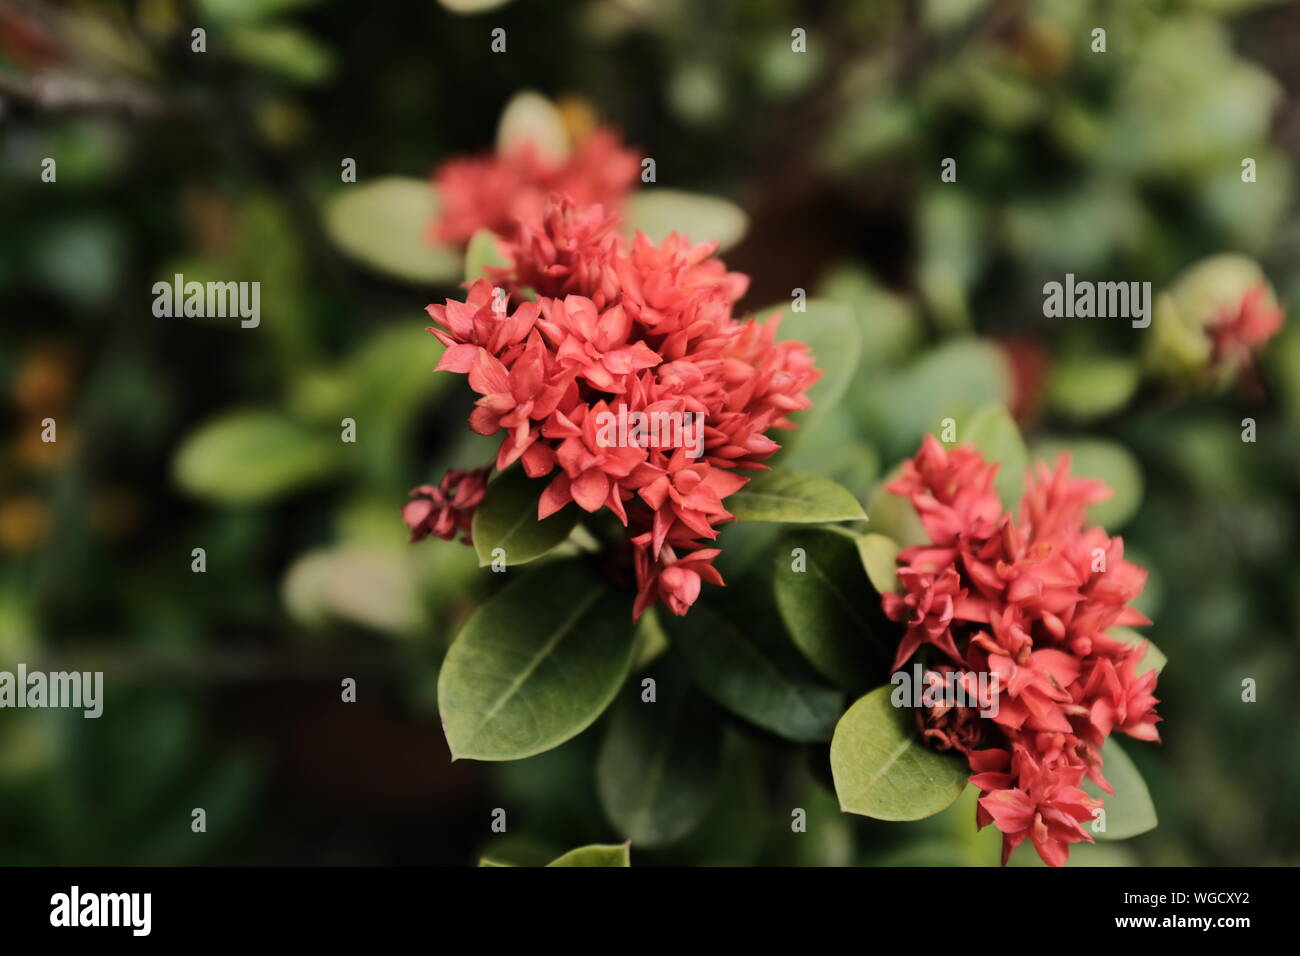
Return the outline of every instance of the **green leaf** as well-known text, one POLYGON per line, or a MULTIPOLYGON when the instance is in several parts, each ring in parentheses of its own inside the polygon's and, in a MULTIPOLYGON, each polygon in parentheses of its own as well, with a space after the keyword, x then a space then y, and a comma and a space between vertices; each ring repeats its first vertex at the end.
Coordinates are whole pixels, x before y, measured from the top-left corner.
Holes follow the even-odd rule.
POLYGON ((310 627, 318 627, 332 620, 341 620, 392 634, 424 634, 426 621, 422 602, 408 552, 389 548, 347 543, 308 552, 298 557, 290 567, 281 585, 281 594, 285 607, 296 620, 310 627))
POLYGON ((1066 357, 1054 366, 1048 385, 1048 401, 1052 407, 1080 420, 1092 420, 1121 409, 1132 397, 1138 386, 1140 375, 1138 364, 1133 358, 1086 354, 1066 357))
POLYGON ((879 594, 885 594, 897 590, 897 556, 900 549, 898 543, 882 534, 871 533, 857 537, 857 546, 862 564, 872 585, 879 594))
POLYGON ((316 5, 320 0, 198 0, 198 10, 203 17, 230 23, 258 22, 292 14, 306 7, 316 5))
MULTIPOLYGON (((505 834, 495 836, 490 839, 476 851, 480 861, 479 866, 529 867, 534 868, 546 866, 561 853, 560 845, 525 835, 505 834)), ((520 766, 513 763, 511 767, 520 766)))
POLYGON ((303 86, 316 85, 328 79, 335 70, 336 59, 331 49, 320 42, 310 33, 283 24, 260 24, 230 27, 225 41, 231 53, 240 60, 303 86))
POLYGON ((922 338, 923 328, 914 303, 904 296, 887 289, 855 262, 848 261, 832 268, 818 286, 818 295, 853 308, 862 341, 861 360, 872 369, 895 367, 914 350, 922 338))
MULTIPOLYGON (((1111 869, 1122 867, 1135 867, 1140 865, 1135 853, 1127 846, 1118 842, 1111 841, 1094 843, 1078 842, 1070 845, 1068 864, 1070 868, 1093 867, 1103 867, 1111 869)), ((1039 857, 1032 840, 1026 840, 1013 851, 1007 862, 1008 867, 1048 868, 1047 864, 1039 857)), ((989 827, 985 829, 996 832, 995 827, 989 827)))
POLYGON ((972 443, 987 461, 1000 463, 995 483, 1004 508, 1014 513, 1018 512, 1023 489, 1025 473, 1029 466, 1029 455, 1017 425, 1006 407, 998 402, 984 406, 974 413, 958 432, 959 443, 972 443))
POLYGON ((515 95, 506 106, 499 120, 497 134, 497 152, 506 152, 524 143, 530 144, 540 158, 549 162, 562 162, 570 152, 571 143, 563 117, 558 108, 548 98, 533 90, 523 90, 515 95))
POLYGON ((488 229, 479 229, 471 237, 466 250, 464 275, 467 283, 486 277, 487 266, 504 267, 509 265, 509 260, 500 250, 498 237, 488 229))
POLYGON ((630 867, 630 846, 626 844, 608 845, 594 844, 572 849, 546 865, 552 867, 630 867))
POLYGON ((624 217, 624 230, 630 236, 639 230, 655 243, 661 242, 672 231, 694 242, 717 241, 720 249, 726 249, 738 243, 748 228, 748 217, 739 207, 725 199, 675 190, 652 187, 635 192, 628 201, 624 217))
POLYGON ((924 352, 896 374, 874 376, 858 390, 865 433, 872 435, 887 461, 915 454, 923 435, 940 428, 942 419, 950 417, 959 422, 990 402, 1008 403, 1012 394, 1012 380, 1010 366, 1002 350, 990 342, 967 338, 950 341, 924 352))
POLYGON ((972 193, 964 193, 945 188, 931 186, 914 201, 917 251, 916 283, 941 328, 950 331, 970 327, 969 295, 991 247, 988 241, 989 209, 972 193))
POLYGON ((902 473, 903 463, 901 462, 887 473, 868 498, 868 510, 872 528, 886 536, 902 548, 929 542, 930 537, 919 517, 913 504, 906 496, 894 494, 888 491, 886 486, 896 480, 902 473))
POLYGON ((637 651, 633 668, 646 668, 670 648, 668 638, 660 621, 658 609, 652 606, 645 610, 638 621, 636 629, 637 641, 637 651))
POLYGON ((635 643, 628 599, 614 593, 579 559, 549 563, 507 587, 472 613, 448 650, 438 682, 438 696, 444 728, 453 759, 512 760, 543 752, 573 737, 595 721, 613 699, 630 666, 635 643))
POLYGON ((1132 645, 1137 645, 1146 640, 1147 649, 1145 654, 1138 664, 1135 673, 1140 676, 1154 669, 1158 674, 1162 672, 1167 662, 1167 657, 1158 647, 1141 633, 1128 627, 1113 627, 1107 632, 1111 637, 1132 645))
POLYGON ((1097 439, 1065 440, 1045 440, 1034 445, 1032 451, 1034 457, 1042 459, 1052 467, 1061 453, 1067 451, 1071 454, 1071 476, 1103 480, 1114 492, 1110 498, 1088 509, 1088 519, 1113 533, 1129 521, 1140 506, 1143 494, 1143 476, 1136 459, 1124 446, 1112 441, 1097 439))
POLYGON ((742 488, 724 501, 725 507, 740 521, 762 521, 792 523, 824 523, 853 520, 866 520, 866 515, 858 501, 846 489, 830 480, 802 470, 781 468, 760 472, 742 488))
MULTIPOLYGON (((1103 774, 1115 791, 1115 796, 1108 795, 1086 778, 1082 788, 1092 796, 1104 799, 1106 830, 1095 834, 1095 838, 1101 840, 1123 840, 1155 828, 1158 823, 1156 811, 1146 784, 1139 771, 1114 737, 1109 737, 1102 746, 1103 774)), ((1090 829, 1092 823, 1085 823, 1090 829)))
POLYGON ((872 603, 879 609, 879 597, 866 576, 854 536, 832 529, 807 528, 788 532, 778 546, 775 559, 774 594, 780 615, 793 642, 818 672, 840 688, 861 688, 873 663, 883 668, 888 664, 873 637, 878 626, 872 603))
POLYGON ((869 493, 880 474, 880 462, 874 448, 862 440, 854 411, 845 402, 841 402, 819 419, 814 427, 808 428, 805 420, 794 432, 782 437, 786 445, 765 463, 774 468, 801 468, 813 471, 840 484, 860 500, 869 493))
POLYGON ((857 701, 842 717, 836 727, 830 749, 831 769, 842 810, 878 819, 895 821, 918 820, 942 811, 959 797, 967 781, 967 767, 958 759, 932 751, 921 742, 911 707, 894 707, 890 700, 893 687, 887 685, 876 689, 857 701))
POLYGON ((841 401, 857 370, 861 347, 861 332, 851 307, 827 300, 814 298, 806 300, 804 312, 795 311, 791 303, 782 303, 760 311, 756 317, 766 322, 770 316, 780 314, 779 341, 793 340, 803 342, 811 349, 816 366, 823 374, 808 392, 813 404, 811 409, 794 413, 795 431, 787 433, 783 440, 785 451, 801 443, 805 435, 817 426, 841 401))
POLYGON ((722 731, 715 708, 691 687, 687 674, 678 667, 660 667, 655 675, 656 700, 644 702, 640 685, 634 681, 614 706, 595 766, 599 798, 608 818, 623 838, 650 848, 674 842, 693 830, 707 814, 716 797, 722 758, 722 731))
POLYGON ((451 246, 433 244, 427 233, 438 212, 438 201, 435 188, 428 180, 411 177, 389 176, 362 183, 344 185, 327 201, 324 211, 324 223, 327 234, 343 252, 366 266, 408 281, 426 283, 449 283, 457 281, 462 272, 460 252, 451 246))
POLYGON ((760 627, 743 627, 700 601, 686 615, 667 617, 666 626, 675 649, 684 657, 696 685, 721 705, 744 718, 779 735, 802 743, 828 740, 843 705, 844 695, 819 682, 792 647, 760 627))
POLYGON ((326 477, 341 457, 342 444, 335 438, 314 433, 274 411, 248 410, 229 413, 202 425, 184 440, 173 462, 174 479, 184 491, 201 498, 225 504, 245 504, 269 500, 326 477))
POLYGON ((481 567, 491 565, 495 549, 502 549, 506 566, 524 564, 544 555, 566 540, 577 522, 579 511, 576 507, 567 507, 543 520, 537 518, 539 497, 546 482, 528 478, 521 468, 511 468, 489 483, 484 499, 472 518, 471 534, 481 567))

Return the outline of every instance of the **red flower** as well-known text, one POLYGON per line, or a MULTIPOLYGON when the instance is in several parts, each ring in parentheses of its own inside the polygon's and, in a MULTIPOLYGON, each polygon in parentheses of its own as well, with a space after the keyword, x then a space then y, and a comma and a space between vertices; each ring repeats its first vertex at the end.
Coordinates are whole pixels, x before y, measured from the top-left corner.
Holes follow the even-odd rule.
MULTIPOLYGON (((1004 834, 1002 860, 1004 866, 1012 851, 1028 837, 1041 857, 1049 866, 1063 866, 1068 860, 1069 844, 1081 841, 1094 842, 1083 824, 1092 819, 1094 808, 1100 804, 1079 787, 1084 771, 1083 766, 1052 770, 1037 762, 1026 748, 1017 746, 1011 759, 1012 773, 979 773, 971 780, 987 793, 979 799, 978 814, 981 827, 991 821, 1004 834), (1013 779, 1017 786, 1007 786, 1013 779)), ((989 750, 977 761, 981 767, 995 765, 1006 757, 1006 751, 989 750)))
POLYGON ((506 150, 481 157, 457 158, 444 163, 434 174, 440 203, 440 216, 430 227, 431 238, 439 242, 466 242, 478 229, 486 229, 511 239, 522 226, 538 223, 546 213, 551 193, 565 194, 579 207, 602 205, 609 209, 617 209, 637 178, 641 160, 636 154, 619 146, 618 137, 610 130, 597 130, 576 146, 566 159, 558 161, 544 159, 527 140, 506 150))
POLYGON ((601 206, 580 206, 562 195, 547 209, 507 230, 501 245, 511 262, 471 285, 464 301, 429 306, 433 332, 447 349, 437 368, 465 374, 479 398, 469 424, 480 435, 504 433, 495 464, 500 470, 518 460, 530 477, 552 476, 538 502, 539 520, 573 503, 587 513, 608 509, 623 523, 634 550, 638 591, 634 616, 659 599, 675 614, 684 614, 698 596, 702 582, 724 583, 712 564, 719 550, 701 546, 718 536, 717 526, 732 519, 723 501, 747 482, 735 469, 756 469, 780 447, 767 432, 793 427, 788 414, 811 406, 807 391, 820 375, 805 344, 775 341, 777 323, 737 320, 732 310, 749 282, 714 258, 715 243, 693 244, 673 233, 657 245, 639 233, 631 243, 620 238, 601 206), (613 427, 621 416, 671 424, 666 430, 613 427), (522 300, 530 290, 537 302, 522 300))
POLYGON ((928 708, 916 714, 923 735, 936 749, 962 751, 971 766, 973 784, 983 792, 977 816, 980 827, 993 822, 1003 833, 1003 863, 1016 846, 1028 838, 1048 865, 1064 865, 1070 843, 1092 839, 1084 825, 1099 804, 1078 787, 1085 775, 1112 793, 1101 771, 1101 744, 1116 729, 1142 740, 1158 740, 1154 672, 1136 673, 1145 648, 1124 643, 1105 633, 1112 626, 1151 623, 1128 604, 1143 590, 1147 572, 1123 559, 1123 541, 1085 523, 1085 510, 1111 493, 1100 481, 1070 478, 1068 456, 1063 455, 1054 470, 1039 462, 1022 497, 1019 521, 1003 511, 992 484, 997 469, 969 445, 948 450, 928 435, 919 452, 887 490, 909 496, 932 540, 900 552, 898 576, 904 592, 883 595, 885 614, 907 625, 893 666, 900 668, 926 645, 941 657, 927 674, 946 674, 956 670, 991 674, 996 692, 996 712, 985 718, 971 708, 928 708))
POLYGON ((1217 364, 1230 363, 1248 358, 1259 351, 1282 327, 1285 313, 1273 298, 1266 284, 1259 282, 1248 288, 1236 304, 1220 312, 1206 328, 1212 342, 1212 359, 1217 364))
POLYGON ((462 534, 464 543, 472 544, 470 530, 474 512, 483 499, 486 487, 488 469, 448 471, 437 487, 423 484, 410 492, 412 500, 403 507, 402 516, 411 531, 411 541, 417 541, 431 534, 446 540, 454 538, 459 530, 462 534))
POLYGON ((655 560, 649 556, 645 547, 638 546, 635 551, 638 591, 634 607, 634 616, 638 616, 657 600, 662 600, 675 615, 684 615, 698 597, 703 579, 720 586, 725 582, 711 563, 721 552, 716 549, 702 549, 693 552, 680 559, 674 559, 670 549, 666 554, 667 560, 655 560))

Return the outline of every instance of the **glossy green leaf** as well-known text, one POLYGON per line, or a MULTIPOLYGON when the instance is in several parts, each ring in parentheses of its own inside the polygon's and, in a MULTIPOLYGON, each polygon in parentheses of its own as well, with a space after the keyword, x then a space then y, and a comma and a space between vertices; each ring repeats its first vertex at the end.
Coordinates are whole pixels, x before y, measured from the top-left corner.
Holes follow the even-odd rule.
POLYGON ((987 461, 999 463, 999 468, 994 481, 1004 508, 1018 514, 1023 488, 1025 473, 1029 465, 1028 452, 1017 425, 1005 406, 994 402, 979 409, 958 430, 958 444, 972 443, 987 461))
POLYGON ((738 206, 722 198, 650 186, 635 192, 628 201, 625 211, 624 228, 629 236, 639 230, 658 244, 672 231, 694 242, 717 241, 720 249, 730 248, 742 238, 748 226, 748 217, 738 206))
POLYGON ((544 555, 566 540, 577 522, 579 509, 573 504, 542 520, 538 520, 538 499, 547 482, 528 478, 521 468, 511 468, 491 481, 485 495, 472 520, 471 533, 480 565, 485 567, 493 563, 495 550, 500 549, 505 565, 512 566, 526 563, 544 555))
POLYGON ((784 447, 765 463, 774 468, 798 468, 810 471, 837 482, 861 501, 869 494, 880 473, 880 460, 874 448, 862 440, 859 424, 851 408, 842 402, 828 410, 811 429, 802 423, 794 432, 780 436, 784 447), (792 444, 789 437, 798 437, 792 444))
POLYGON ((220 503, 243 504, 269 500, 329 476, 332 468, 342 457, 343 444, 334 436, 315 433, 274 411, 249 410, 226 414, 201 426, 184 440, 173 462, 175 480, 182 489, 195 496, 220 503))
POLYGON ((908 497, 891 493, 886 486, 901 476, 902 466, 901 462, 887 473, 868 498, 869 527, 896 542, 900 549, 930 541, 930 537, 908 497))
POLYGON ((1146 641, 1146 652, 1138 664, 1136 672, 1139 676, 1153 669, 1159 674, 1164 668, 1167 662, 1167 657, 1157 646, 1144 635, 1133 629, 1126 627, 1113 627, 1107 632, 1111 637, 1136 646, 1146 641))
POLYGON ((790 523, 824 523, 866 519, 866 515, 858 501, 846 489, 832 481, 815 474, 797 469, 777 468, 755 474, 742 489, 725 499, 725 507, 740 521, 764 521, 790 523))
POLYGON ((884 287, 855 261, 851 260, 832 268, 817 288, 818 295, 853 308, 862 339, 861 358, 864 365, 873 369, 894 367, 913 351, 922 339, 924 330, 915 306, 908 298, 884 287))
POLYGON ((830 529, 809 528, 793 530, 784 536, 778 546, 774 566, 774 595, 783 621, 793 643, 820 674, 839 687, 850 689, 861 687, 872 663, 887 666, 873 635, 877 617, 871 604, 880 601, 867 577, 853 535, 830 529))
POLYGON ((462 273, 461 254, 453 246, 433 244, 428 237, 429 229, 438 212, 436 190, 429 181, 413 177, 387 176, 340 187, 327 202, 324 211, 324 225, 329 236, 342 251, 366 266, 408 281, 431 283, 448 283, 458 281, 462 273))
POLYGON ((861 332, 851 307, 832 301, 814 298, 805 301, 803 311, 796 311, 791 302, 774 305, 757 313, 758 318, 765 321, 775 314, 780 316, 778 339, 799 341, 809 346, 816 366, 823 374, 807 393, 814 404, 809 410, 794 413, 793 420, 798 428, 782 435, 781 440, 785 450, 801 443, 840 403, 857 370, 861 347, 861 332))
POLYGON ((646 702, 640 681, 631 682, 613 708, 596 764, 597 789, 604 811, 620 835, 638 845, 652 847, 672 843, 697 827, 715 800, 722 761, 722 728, 715 708, 694 689, 681 666, 662 666, 655 671, 655 700, 646 702))
POLYGON ((862 564, 872 585, 879 594, 889 593, 897 589, 897 557, 900 547, 896 542, 882 534, 872 533, 859 536, 857 540, 857 547, 862 564))
POLYGON ((630 867, 630 847, 627 843, 612 845, 593 844, 572 849, 546 865, 552 867, 630 867))
POLYGON ((487 266, 502 267, 509 265, 509 261, 500 249, 498 237, 488 229, 479 229, 472 235, 466 249, 464 274, 466 283, 482 278, 486 278, 486 270, 487 266))
POLYGON ((890 700, 893 686, 883 686, 862 697, 843 715, 836 727, 830 749, 831 769, 842 810, 882 820, 919 820, 943 810, 960 796, 969 774, 963 761, 934 751, 923 744, 916 729, 914 711, 908 707, 894 707, 890 700))
POLYGON ((546 564, 507 587, 471 614, 449 649, 438 682, 438 698, 444 729, 454 759, 513 760, 541 753, 573 737, 595 721, 612 700, 628 672, 635 644, 629 600, 613 592, 580 558, 546 564))
POLYGON ((959 424, 984 405, 995 402, 1007 403, 1012 395, 1011 368, 1001 349, 992 343, 966 337, 946 342, 923 353, 896 374, 875 376, 861 388, 859 400, 865 425, 878 444, 886 461, 915 455, 924 434, 937 432, 944 418, 952 417, 959 424))
POLYGON ((843 705, 845 696, 820 682, 792 647, 762 628, 744 626, 700 601, 683 617, 665 615, 665 624, 675 649, 683 656, 697 686, 721 705, 757 725, 794 741, 807 742, 828 740, 843 705))
MULTIPOLYGON (((1158 824, 1157 814, 1147 786, 1139 771, 1117 741, 1112 737, 1107 739, 1102 748, 1102 773, 1115 791, 1114 795, 1108 795, 1086 778, 1082 788, 1091 795, 1104 799, 1105 831, 1094 832, 1094 838, 1102 840, 1123 840, 1155 828, 1158 824)), ((1084 823, 1091 831, 1093 822, 1084 823)))
POLYGON ((646 668, 668 650, 669 644, 667 635, 660 621, 660 610, 652 606, 645 610, 638 621, 636 629, 637 641, 637 651, 633 668, 646 668))

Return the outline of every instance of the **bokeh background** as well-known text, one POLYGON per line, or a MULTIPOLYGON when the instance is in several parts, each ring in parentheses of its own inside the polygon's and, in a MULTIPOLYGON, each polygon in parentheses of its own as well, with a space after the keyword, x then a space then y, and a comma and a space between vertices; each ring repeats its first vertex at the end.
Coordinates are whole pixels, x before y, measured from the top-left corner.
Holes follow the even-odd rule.
MULTIPOLYGON (((1104 517, 1152 577, 1140 603, 1169 662, 1160 680, 1163 745, 1127 748, 1150 784, 1161 826, 1127 843, 1075 849, 1075 864, 1298 864, 1300 851, 1300 327, 1294 317, 1253 366, 1228 382, 1154 374, 1148 335, 1120 321, 1044 319, 1041 285, 1064 274, 1151 281, 1158 293, 1204 256, 1230 251, 1257 259, 1291 315, 1300 314, 1300 214, 1293 185, 1300 144, 1300 4, 1241 0, 951 0, 797 3, 780 0, 521 0, 467 15, 430 0, 101 0, 78 3, 0 2, 0 665, 105 671, 105 716, 87 721, 77 712, 0 711, 0 862, 23 863, 470 864, 484 850, 523 861, 614 836, 597 802, 591 769, 600 727, 542 757, 502 766, 449 761, 435 707, 438 664, 459 622, 495 585, 466 548, 436 540, 409 546, 398 512, 410 486, 490 457, 463 425, 471 403, 455 376, 437 374, 422 307, 455 292, 455 283, 406 282, 346 257, 327 229, 344 156, 356 159, 359 183, 380 175, 425 176, 448 157, 491 150, 501 109, 522 88, 550 96, 574 130, 605 122, 657 161, 659 185, 727 197, 748 215, 748 232, 724 257, 754 279, 745 307, 788 301, 795 287, 851 305, 865 340, 855 386, 800 449, 801 464, 840 479, 874 507, 879 481, 941 418, 997 399, 1011 403, 1034 449, 1070 448, 1118 489, 1104 517), (152 284, 174 275, 262 282, 262 324, 152 316, 152 284), (510 834, 492 842, 491 808, 509 808, 510 834), (338 441, 342 416, 358 420, 358 443, 338 441), (940 160, 958 157, 958 182, 940 183, 940 160), (490 29, 507 30, 507 54, 489 53, 490 29), (340 703, 342 678, 358 680, 358 702, 340 703), (191 833, 191 808, 206 808, 208 833, 191 833), (40 181, 42 158, 57 157, 57 183, 40 181), (1241 183, 1241 158, 1257 160, 1258 182, 1241 183), (207 30, 207 53, 190 52, 193 26, 207 30), (1090 51, 1092 28, 1107 29, 1107 53, 1090 51), (44 417, 58 420, 58 442, 39 440, 44 417), (790 52, 794 27, 807 30, 807 54, 790 52), (1241 702, 1242 678, 1258 681, 1258 702, 1241 702), (1241 442, 1241 419, 1257 420, 1257 442, 1241 442), (194 547, 206 549, 207 572, 190 571, 194 547)), ((974 836, 970 799, 921 824, 884 824, 838 815, 818 756, 738 725, 730 729, 724 789, 707 821, 677 846, 633 854, 635 863, 995 863, 997 840, 974 836), (789 806, 809 808, 809 834, 791 835, 789 806)))

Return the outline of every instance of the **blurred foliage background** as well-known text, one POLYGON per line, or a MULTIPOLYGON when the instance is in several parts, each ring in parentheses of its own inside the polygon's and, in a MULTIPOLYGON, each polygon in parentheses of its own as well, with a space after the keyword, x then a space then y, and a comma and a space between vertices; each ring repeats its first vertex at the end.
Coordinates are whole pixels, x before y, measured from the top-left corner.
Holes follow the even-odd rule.
MULTIPOLYGON (((1163 746, 1129 746, 1162 815, 1159 828, 1125 844, 1077 848, 1072 863, 1253 864, 1300 862, 1300 548, 1300 332, 1293 318, 1250 373, 1234 384, 1152 374, 1153 333, 1120 321, 1044 319, 1041 286, 1065 274, 1152 282, 1158 293, 1204 256, 1231 251, 1257 260, 1291 314, 1300 309, 1300 217, 1293 186, 1300 135, 1300 4, 1231 0, 941 0, 874 2, 579 0, 564 3, 409 0, 105 0, 61 3, 0 2, 0 581, 0 665, 105 671, 105 712, 0 712, 0 861, 7 863, 473 863, 489 844, 494 857, 547 860, 570 845, 614 839, 593 783, 601 726, 549 754, 505 766, 449 762, 434 699, 439 662, 458 624, 496 583, 459 544, 408 545, 398 510, 410 486, 489 459, 489 446, 464 428, 470 397, 438 374, 422 306, 455 293, 455 284, 407 282, 351 261, 331 240, 326 221, 344 157, 355 158, 359 183, 385 175, 424 177, 447 157, 490 149, 502 106, 525 87, 551 97, 574 129, 605 121, 657 162, 659 185, 725 196, 748 213, 749 229, 726 261, 754 277, 747 308, 787 301, 796 287, 850 306, 865 341, 855 382, 797 448, 798 464, 839 479, 868 503, 875 531, 909 533, 877 485, 938 421, 998 400, 1011 403, 1034 450, 1073 449, 1080 471, 1107 477, 1118 494, 1096 515, 1152 573, 1141 605, 1169 662, 1160 679, 1163 746), (262 283, 262 322, 154 317, 152 285, 175 275, 262 283), (508 808, 510 835, 491 840, 491 808, 508 808), (942 158, 958 158, 957 183, 939 181, 942 158), (339 442, 342 417, 357 420, 357 444, 339 442), (207 809, 208 833, 190 832, 191 808, 207 809), (507 30, 508 53, 491 54, 489 31, 507 30), (1259 682, 1258 703, 1241 703, 1241 678, 1259 682), (357 703, 340 703, 342 678, 358 680, 357 703), (57 158, 57 182, 41 182, 42 158, 57 158), (1257 160, 1258 181, 1242 184, 1242 158, 1257 160), (58 442, 39 440, 44 418, 57 419, 58 442), (807 53, 791 53, 793 28, 807 30, 807 53), (1241 442, 1242 418, 1257 420, 1257 442, 1241 442), (191 52, 193 27, 206 29, 206 53, 191 52), (1090 50, 1095 27, 1108 31, 1105 54, 1090 50), (195 547, 206 549, 206 572, 190 570, 195 547)), ((973 833, 971 796, 921 824, 885 824, 839 814, 822 765, 775 737, 733 721, 709 816, 680 841, 632 854, 635 863, 996 863, 997 835, 973 833), (793 806, 808 810, 808 834, 789 832, 793 806)), ((730 569, 743 568, 768 541, 752 526, 723 533, 730 569)))

